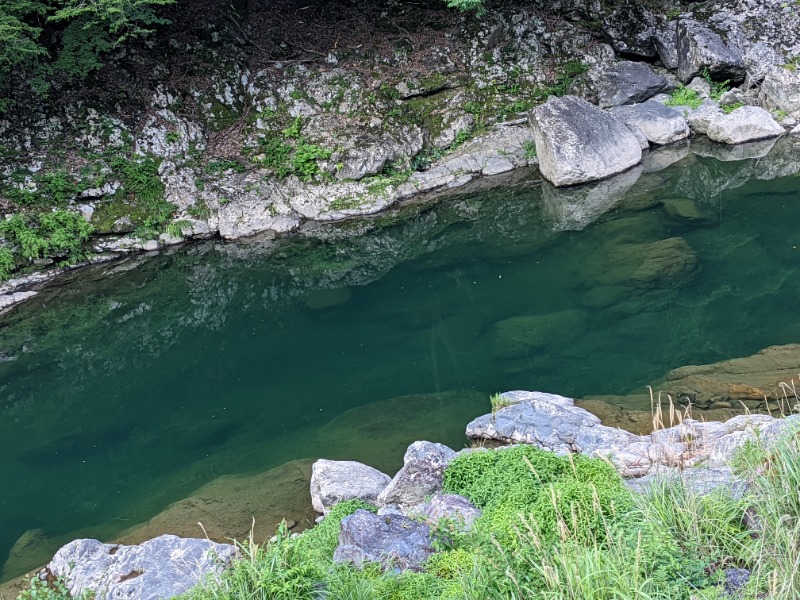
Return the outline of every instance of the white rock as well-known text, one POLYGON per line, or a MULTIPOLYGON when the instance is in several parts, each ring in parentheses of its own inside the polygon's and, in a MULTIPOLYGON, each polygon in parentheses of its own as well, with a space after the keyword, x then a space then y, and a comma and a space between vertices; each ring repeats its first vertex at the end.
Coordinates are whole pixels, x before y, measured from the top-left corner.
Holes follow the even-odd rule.
POLYGON ((707 135, 711 140, 728 144, 738 144, 746 142, 777 137, 783 134, 785 130, 772 117, 767 111, 759 107, 751 106, 747 106, 736 109, 729 114, 717 118, 708 126, 707 135))

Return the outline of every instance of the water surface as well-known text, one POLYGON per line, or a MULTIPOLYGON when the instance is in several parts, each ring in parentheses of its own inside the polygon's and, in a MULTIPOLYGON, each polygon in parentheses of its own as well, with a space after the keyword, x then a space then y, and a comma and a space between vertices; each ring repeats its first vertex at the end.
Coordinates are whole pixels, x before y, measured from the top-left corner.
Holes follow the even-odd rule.
POLYGON ((387 410, 403 444, 425 436, 459 446, 465 423, 488 408, 488 393, 508 389, 535 389, 570 395, 621 394, 640 389, 672 368, 747 355, 769 345, 800 341, 800 238, 797 221, 800 210, 799 143, 783 140, 768 157, 720 161, 701 146, 665 170, 653 173, 633 172, 615 183, 563 193, 530 179, 502 189, 472 192, 405 208, 373 219, 328 226, 286 239, 245 244, 199 243, 151 258, 139 257, 75 275, 0 320, 0 565, 19 536, 38 528, 51 540, 64 540, 74 533, 110 538, 223 474, 261 472, 294 458, 349 457, 392 472, 402 457, 378 454, 368 426, 387 410), (347 427, 340 426, 342 413, 375 402, 422 394, 354 414, 347 427), (610 208, 607 212, 586 210, 587 202, 610 208))

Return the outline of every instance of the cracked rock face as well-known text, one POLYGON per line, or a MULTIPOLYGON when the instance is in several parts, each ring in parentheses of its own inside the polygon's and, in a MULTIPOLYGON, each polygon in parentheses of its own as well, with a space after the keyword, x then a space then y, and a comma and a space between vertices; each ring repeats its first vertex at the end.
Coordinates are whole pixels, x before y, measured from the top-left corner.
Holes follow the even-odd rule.
POLYGON ((649 65, 630 61, 622 61, 607 68, 598 76, 596 84, 598 100, 598 104, 602 108, 642 102, 648 99, 665 88, 667 84, 666 78, 655 73, 649 65))
POLYGON ((535 140, 540 169, 543 176, 557 187, 579 184, 602 179, 626 170, 640 162, 642 153, 639 141, 629 129, 612 115, 582 99, 572 96, 565 96, 560 98, 551 97, 547 102, 533 109, 529 117, 535 140))
POLYGON ((703 73, 706 69, 712 78, 719 81, 728 80, 733 84, 741 83, 746 76, 744 58, 739 50, 725 43, 721 36, 698 22, 691 19, 683 19, 678 22, 677 31, 678 75, 682 82, 686 82, 703 73))
POLYGON ((385 567, 390 567, 402 569, 419 568, 433 552, 429 525, 401 515, 391 514, 378 515, 362 509, 342 519, 339 537, 339 544, 334 553, 334 562, 349 563, 360 569, 366 562, 376 562, 385 567))
POLYGON ((455 451, 441 444, 424 441, 417 441, 410 445, 404 456, 404 465, 401 469, 379 495, 377 500, 380 505, 386 505, 390 504, 404 506, 414 505, 422 502, 433 493, 441 491, 444 471, 448 464, 455 456, 455 451))

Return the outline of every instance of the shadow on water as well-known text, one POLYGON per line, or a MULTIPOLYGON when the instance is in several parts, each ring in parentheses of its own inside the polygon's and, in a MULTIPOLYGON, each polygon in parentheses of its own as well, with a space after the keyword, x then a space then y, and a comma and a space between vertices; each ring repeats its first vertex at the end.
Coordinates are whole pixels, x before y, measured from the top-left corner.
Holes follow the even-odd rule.
POLYGON ((800 310, 794 301, 800 291, 800 235, 794 225, 800 196, 800 141, 780 140, 766 157, 752 158, 703 146, 668 148, 649 156, 643 167, 597 185, 563 191, 526 179, 505 188, 454 193, 433 204, 412 204, 371 219, 324 226, 284 239, 236 244, 203 242, 147 259, 139 257, 76 273, 1 319, 0 340, 0 564, 11 556, 1 579, 19 574, 29 539, 48 551, 75 533, 110 538, 224 475, 262 472, 294 459, 323 457, 359 459, 389 471, 397 469, 404 445, 424 436, 455 445, 464 444, 463 424, 488 408, 487 394, 508 388, 537 389, 571 395, 629 393, 680 365, 746 355, 772 344, 800 341, 800 310))

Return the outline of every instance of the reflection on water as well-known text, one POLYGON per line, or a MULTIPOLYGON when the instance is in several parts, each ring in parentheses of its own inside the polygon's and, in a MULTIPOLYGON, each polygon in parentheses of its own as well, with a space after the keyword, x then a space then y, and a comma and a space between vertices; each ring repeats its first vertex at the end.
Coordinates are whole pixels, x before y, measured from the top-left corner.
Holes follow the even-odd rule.
POLYGON ((800 143, 782 139, 767 157, 720 161, 694 152, 651 157, 674 165, 660 172, 635 171, 593 187, 563 192, 529 181, 505 189, 452 196, 432 206, 412 205, 375 219, 327 226, 287 239, 242 244, 202 243, 149 259, 138 257, 74 275, 81 283, 62 282, 3 318, 0 330, 0 565, 14 542, 28 530, 55 541, 79 532, 109 538, 222 475, 263 471, 297 458, 352 457, 388 470, 396 469, 402 445, 424 436, 458 445, 466 421, 486 408, 481 398, 502 389, 537 389, 572 395, 628 393, 674 367, 749 354, 767 345, 800 341, 797 210, 800 199, 800 143), (416 396, 354 412, 356 407, 409 395, 416 396), (392 454, 373 451, 383 438, 392 440, 392 454))

